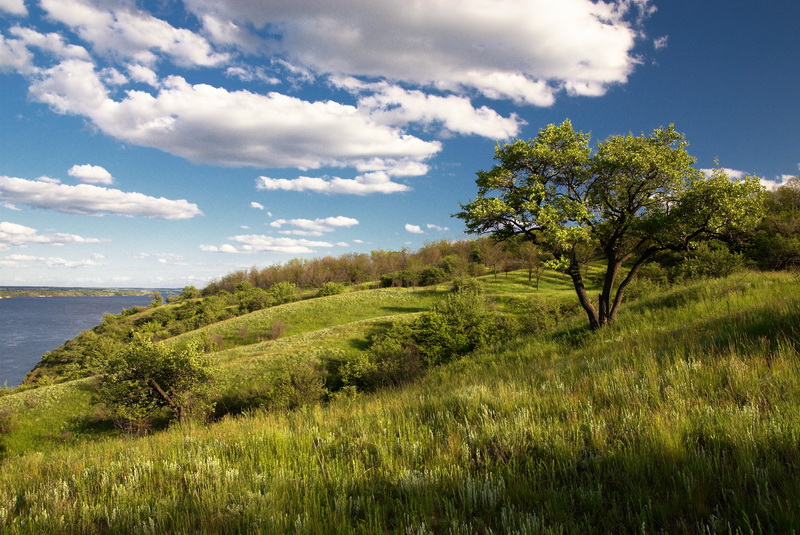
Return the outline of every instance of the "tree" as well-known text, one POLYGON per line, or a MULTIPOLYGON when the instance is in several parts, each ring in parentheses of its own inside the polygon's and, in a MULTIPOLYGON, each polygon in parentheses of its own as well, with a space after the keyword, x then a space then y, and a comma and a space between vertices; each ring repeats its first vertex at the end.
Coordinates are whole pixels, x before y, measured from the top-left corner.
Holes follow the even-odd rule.
POLYGON ((151 295, 151 301, 150 306, 152 307, 156 307, 160 306, 164 304, 164 301, 162 295, 159 290, 154 290, 151 295))
POLYGON ((109 408, 115 421, 120 425, 127 428, 141 427, 161 409, 168 409, 182 424, 189 414, 209 412, 213 406, 209 399, 212 374, 207 358, 194 347, 180 349, 154 343, 146 337, 137 336, 126 348, 104 364, 98 388, 97 399, 109 408))
POLYGON ((614 321, 620 308, 626 288, 635 277, 640 267, 661 250, 687 250, 701 240, 754 228, 763 214, 762 189, 756 176, 733 182, 718 168, 707 177, 692 167, 696 160, 686 152, 687 141, 672 126, 656 129, 650 136, 612 136, 599 143, 596 152, 589 147, 590 135, 575 131, 568 120, 559 125, 550 125, 542 129, 536 138, 528 142, 521 140, 496 148, 495 159, 498 163, 490 170, 477 172, 478 196, 455 215, 465 221, 468 233, 491 234, 496 240, 521 236, 548 249, 554 256, 553 266, 569 274, 579 300, 593 330, 614 321), (581 269, 599 257, 606 263, 601 292, 595 305, 586 290, 581 269))

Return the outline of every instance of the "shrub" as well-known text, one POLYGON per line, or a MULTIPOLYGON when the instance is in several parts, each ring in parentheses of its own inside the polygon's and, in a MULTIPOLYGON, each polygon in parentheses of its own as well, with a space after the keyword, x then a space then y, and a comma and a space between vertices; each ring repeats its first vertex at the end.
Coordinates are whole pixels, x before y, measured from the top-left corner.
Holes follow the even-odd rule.
POLYGON ((461 292, 471 292, 477 294, 481 294, 484 292, 484 288, 481 282, 473 277, 460 277, 452 280, 452 292, 456 293, 461 292))
POLYGON ((702 242, 692 251, 685 256, 682 263, 677 266, 676 278, 690 279, 702 277, 720 278, 725 277, 742 268, 745 259, 742 254, 731 252, 725 243, 718 241, 702 242))
POLYGON ((278 282, 270 287, 268 290, 272 297, 275 305, 278 305, 295 301, 298 299, 297 288, 295 284, 288 282, 278 282))
POLYGON ((323 297, 341 294, 345 291, 345 287, 343 284, 334 282, 325 282, 319 290, 317 294, 318 297, 323 297))
POLYGON ((183 423, 189 416, 206 416, 213 408, 210 398, 211 369, 206 357, 194 347, 168 347, 154 343, 145 337, 137 336, 127 348, 106 362, 97 390, 97 401, 104 404, 110 411, 115 424, 124 429, 142 431, 147 429, 150 421, 165 410, 183 423))
POLYGON ((443 269, 437 266, 427 266, 419 274, 418 282, 420 286, 427 286, 441 283, 447 280, 447 274, 443 269))
POLYGON ((11 433, 16 427, 16 422, 15 418, 14 413, 9 410, 0 411, 0 435, 11 433))

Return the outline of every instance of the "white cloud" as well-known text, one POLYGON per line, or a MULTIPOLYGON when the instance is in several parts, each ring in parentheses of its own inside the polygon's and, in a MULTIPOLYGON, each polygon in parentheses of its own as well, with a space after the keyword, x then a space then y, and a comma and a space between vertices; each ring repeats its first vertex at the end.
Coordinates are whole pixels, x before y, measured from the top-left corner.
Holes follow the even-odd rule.
POLYGON ((0 261, 0 265, 8 267, 26 267, 32 263, 37 264, 44 264, 51 267, 64 267, 73 268, 89 266, 101 266, 103 264, 91 259, 76 261, 72 261, 57 257, 44 257, 27 255, 13 254, 5 257, 5 260, 0 261))
POLYGON ((70 44, 67 43, 63 36, 56 33, 51 33, 43 34, 32 29, 18 26, 15 26, 9 29, 9 33, 17 38, 28 47, 36 47, 43 51, 48 52, 54 56, 61 59, 90 59, 88 51, 81 46, 70 44))
POLYGON ((264 253, 270 252, 275 253, 301 254, 314 252, 313 247, 329 248, 335 246, 329 242, 315 241, 282 237, 277 237, 262 235, 238 235, 228 239, 236 244, 236 246, 229 244, 218 246, 200 245, 201 250, 208 252, 239 253, 241 254, 264 253))
POLYGON ((30 73, 33 69, 33 55, 23 41, 16 39, 8 39, 0 33, 0 72, 13 71, 23 73, 30 73))
POLYGON ((247 82, 258 81, 269 84, 278 84, 281 80, 276 77, 268 75, 263 68, 259 67, 254 68, 249 66, 233 66, 226 69, 225 74, 229 77, 236 78, 242 81, 247 82))
POLYGON ((257 202, 251 202, 250 205, 252 208, 260 210, 265 210, 265 206, 257 202))
POLYGON ((0 0, 0 11, 4 11, 13 15, 24 16, 28 14, 27 10, 24 4, 24 0, 0 0))
POLYGON ((68 175, 76 178, 82 182, 97 184, 113 184, 113 177, 104 167, 87 164, 82 165, 74 165, 67 171, 68 175))
POLYGON ((424 232, 419 225, 405 224, 405 230, 410 233, 417 234, 424 234, 424 232))
MULTIPOLYGON (((731 179, 735 180, 739 180, 745 177, 747 173, 744 171, 727 168, 718 168, 723 172, 731 179)), ((710 177, 717 169, 708 168, 700 169, 700 170, 706 177, 710 177)))
POLYGON ((263 190, 306 191, 329 194, 344 194, 367 195, 377 193, 384 193, 384 194, 409 191, 409 187, 403 184, 393 182, 388 174, 384 172, 372 172, 357 176, 355 179, 346 179, 338 177, 310 177, 302 176, 296 179, 287 179, 260 177, 257 182, 257 188, 263 190))
POLYGON ((343 216, 339 216, 313 220, 305 219, 293 219, 289 220, 283 219, 279 219, 269 224, 274 228, 282 228, 287 225, 293 227, 293 230, 281 231, 282 234, 288 234, 304 236, 321 236, 326 233, 334 232, 338 228, 344 228, 359 225, 359 220, 343 216))
POLYGON ((61 233, 40 235, 37 230, 29 227, 9 222, 0 222, 0 244, 18 246, 26 246, 32 244, 47 244, 57 246, 68 244, 89 244, 100 243, 106 241, 95 238, 85 238, 77 235, 61 233))
POLYGON ((436 230, 440 232, 445 232, 449 230, 449 228, 448 227, 444 227, 433 224, 427 224, 426 227, 427 229, 436 230))
POLYGON ((132 80, 149 85, 153 87, 158 87, 159 83, 158 78, 158 74, 153 70, 146 66, 138 64, 132 64, 127 67, 128 72, 132 80))
POLYGON ((106 8, 91 0, 40 0, 40 5, 52 19, 68 26, 84 40, 92 44, 96 51, 114 57, 124 57, 144 65, 152 65, 157 62, 159 53, 168 56, 177 64, 183 66, 216 66, 229 60, 228 55, 216 53, 206 39, 186 29, 176 28, 168 23, 145 12, 129 7, 129 2, 107 3, 111 7, 106 8))
POLYGON ((67 60, 43 73, 31 86, 30 93, 34 100, 50 105, 56 112, 86 116, 104 133, 130 143, 157 148, 197 162, 236 166, 315 168, 325 166, 365 168, 371 166, 374 170, 413 169, 428 168, 422 163, 442 149, 439 142, 422 140, 391 127, 377 123, 354 107, 331 102, 310 102, 277 93, 263 95, 245 91, 233 91, 202 84, 190 85, 183 78, 172 76, 164 80, 164 86, 155 96, 141 91, 129 91, 123 100, 114 102, 89 61, 67 60))
POLYGON ((27 180, 20 178, 0 176, 0 200, 11 205, 20 204, 68 213, 99 216, 107 214, 125 216, 139 216, 172 220, 189 218, 203 214, 197 206, 184 200, 172 200, 152 197, 139 193, 131 193, 85 184, 74 186, 27 180))
POLYGON ((430 95, 418 90, 409 90, 383 82, 371 84, 362 84, 351 78, 346 79, 334 79, 334 83, 355 93, 370 91, 374 93, 359 98, 358 107, 366 111, 370 117, 380 123, 397 126, 418 123, 424 125, 440 125, 450 132, 467 135, 474 134, 496 139, 506 139, 518 135, 521 125, 526 124, 515 113, 506 119, 493 110, 485 106, 475 109, 468 98, 453 95, 443 96, 430 95))
POLYGON ((558 92, 565 89, 575 94, 601 95, 610 85, 625 82, 638 61, 633 51, 642 15, 650 12, 647 1, 535 0, 445 0, 409 3, 403 0, 346 0, 248 1, 186 0, 185 5, 201 17, 212 13, 218 20, 228 20, 240 26, 249 25, 279 34, 270 44, 283 52, 291 63, 308 66, 315 72, 384 78, 457 91, 466 88, 477 89, 491 98, 509 98, 534 105, 550 105, 558 92))
POLYGON ((656 50, 660 50, 666 48, 668 45, 668 36, 662 36, 655 39, 654 39, 653 43, 654 47, 656 50))

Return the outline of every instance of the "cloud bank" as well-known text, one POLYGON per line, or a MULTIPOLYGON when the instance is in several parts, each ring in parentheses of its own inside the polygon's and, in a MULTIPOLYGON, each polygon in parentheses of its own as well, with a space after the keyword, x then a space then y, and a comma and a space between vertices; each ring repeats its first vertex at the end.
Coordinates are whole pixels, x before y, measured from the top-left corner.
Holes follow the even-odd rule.
POLYGON ((172 220, 191 218, 202 214, 198 206, 185 200, 170 200, 162 197, 157 198, 138 193, 131 193, 85 184, 73 186, 40 181, 32 181, 16 177, 0 176, 0 200, 7 205, 21 204, 33 207, 53 210, 65 213, 98 216, 108 215, 135 216, 172 220))

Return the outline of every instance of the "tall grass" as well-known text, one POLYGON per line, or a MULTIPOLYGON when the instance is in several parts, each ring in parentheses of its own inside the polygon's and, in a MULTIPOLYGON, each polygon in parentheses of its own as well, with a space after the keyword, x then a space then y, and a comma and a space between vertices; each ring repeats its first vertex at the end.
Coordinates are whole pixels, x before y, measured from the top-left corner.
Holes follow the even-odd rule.
POLYGON ((146 438, 97 441, 44 456, 38 453, 6 460, 0 475, 0 530, 4 533, 556 533, 718 533, 788 533, 800 530, 800 441, 798 348, 800 317, 800 284, 780 275, 746 274, 729 279, 665 290, 629 306, 615 326, 589 334, 578 321, 537 337, 514 340, 435 370, 418 384, 285 412, 254 412, 207 426, 187 426, 146 438))

